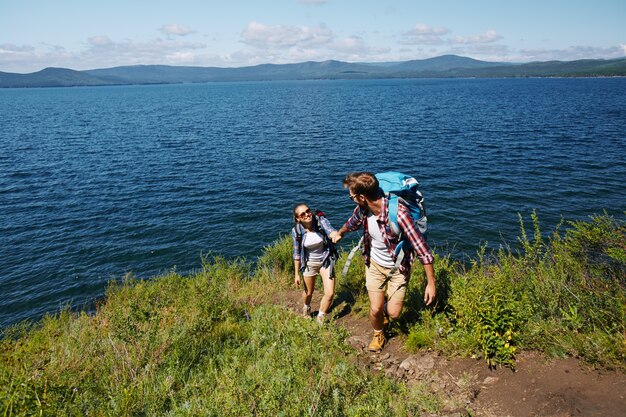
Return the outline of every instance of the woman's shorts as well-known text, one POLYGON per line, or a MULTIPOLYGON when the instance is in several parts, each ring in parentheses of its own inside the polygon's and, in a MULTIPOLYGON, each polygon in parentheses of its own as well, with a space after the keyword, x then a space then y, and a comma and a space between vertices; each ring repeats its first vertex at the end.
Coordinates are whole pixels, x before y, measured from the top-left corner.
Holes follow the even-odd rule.
POLYGON ((303 276, 308 277, 316 276, 322 269, 328 269, 328 267, 326 268, 322 268, 322 262, 314 262, 308 261, 306 267, 303 272, 303 276))
POLYGON ((401 297, 403 300, 405 295, 407 286, 407 281, 404 275, 399 270, 394 273, 386 285, 386 291, 384 285, 382 289, 380 287, 384 282, 391 269, 382 267, 370 259, 370 266, 366 268, 366 287, 368 291, 375 292, 386 292, 388 300, 392 298, 401 297))

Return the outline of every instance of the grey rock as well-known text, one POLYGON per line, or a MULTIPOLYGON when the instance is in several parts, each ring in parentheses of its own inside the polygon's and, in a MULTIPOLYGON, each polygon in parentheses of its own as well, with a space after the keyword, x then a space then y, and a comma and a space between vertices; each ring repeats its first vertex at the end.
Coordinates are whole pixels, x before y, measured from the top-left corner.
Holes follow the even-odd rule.
POLYGON ((420 373, 429 371, 433 369, 435 365, 435 359, 430 355, 421 356, 419 355, 412 355, 405 359, 399 366, 404 369, 408 371, 420 372, 420 373))
POLYGON ((486 377, 483 381, 483 385, 492 385, 498 382, 499 378, 497 377, 486 377))

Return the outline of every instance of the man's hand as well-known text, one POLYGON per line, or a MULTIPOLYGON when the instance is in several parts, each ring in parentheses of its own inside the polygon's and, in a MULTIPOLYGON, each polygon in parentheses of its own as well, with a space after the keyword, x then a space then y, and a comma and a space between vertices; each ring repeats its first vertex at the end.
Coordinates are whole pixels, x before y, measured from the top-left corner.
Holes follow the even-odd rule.
POLYGON ((330 237, 333 243, 338 243, 342 238, 342 234, 339 232, 333 232, 335 233, 331 233, 330 237))
POLYGON ((436 296, 436 287, 434 283, 428 283, 425 290, 424 297, 424 301, 426 305, 430 305, 434 300, 436 296))

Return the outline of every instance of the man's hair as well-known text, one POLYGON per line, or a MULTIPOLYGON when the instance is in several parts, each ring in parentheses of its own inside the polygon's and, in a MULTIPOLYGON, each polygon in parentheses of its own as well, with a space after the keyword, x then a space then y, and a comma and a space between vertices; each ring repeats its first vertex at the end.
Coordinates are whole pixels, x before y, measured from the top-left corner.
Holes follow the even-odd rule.
POLYGON ((360 194, 371 200, 374 200, 380 196, 379 185, 378 180, 372 172, 356 172, 354 173, 348 173, 343 181, 343 186, 355 194, 360 194))

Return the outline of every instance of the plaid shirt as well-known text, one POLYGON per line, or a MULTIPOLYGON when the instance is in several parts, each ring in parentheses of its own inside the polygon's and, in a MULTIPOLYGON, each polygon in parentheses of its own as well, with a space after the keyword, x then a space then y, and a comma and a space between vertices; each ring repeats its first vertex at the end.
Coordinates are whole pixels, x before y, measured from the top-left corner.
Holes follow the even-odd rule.
MULTIPOLYGON (((411 245, 411 249, 404 258, 399 268, 400 272, 408 278, 410 274, 410 267, 416 256, 417 256, 423 265, 432 264, 434 259, 426 242, 423 236, 415 226, 411 215, 408 209, 402 204, 398 204, 398 210, 397 219, 401 231, 411 245)), ((394 232, 390 226, 388 208, 388 199, 383 196, 381 211, 379 215, 376 219, 387 248, 395 262, 397 257, 395 253, 396 248, 400 240, 400 236, 394 232)), ((362 224, 364 228, 364 248, 363 252, 365 263, 368 267, 370 260, 371 236, 368 231, 367 210, 357 206, 353 213, 344 226, 347 231, 354 231, 359 229, 362 224)))

